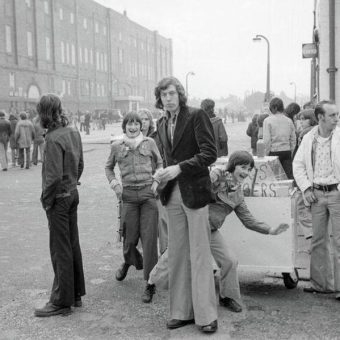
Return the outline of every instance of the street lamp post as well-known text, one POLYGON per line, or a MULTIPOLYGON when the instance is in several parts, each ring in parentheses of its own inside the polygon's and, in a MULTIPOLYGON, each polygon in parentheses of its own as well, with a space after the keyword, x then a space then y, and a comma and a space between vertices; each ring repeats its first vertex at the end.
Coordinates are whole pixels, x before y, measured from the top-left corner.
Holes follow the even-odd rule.
POLYGON ((294 85, 294 101, 296 104, 296 83, 294 82, 290 82, 290 85, 294 85))
POLYGON ((188 76, 192 75, 193 77, 195 74, 195 73, 191 71, 187 73, 186 76, 186 94, 187 98, 189 97, 188 88, 188 76))
POLYGON ((269 41, 265 36, 258 34, 253 39, 254 42, 257 42, 262 40, 263 39, 266 41, 267 45, 267 74, 266 89, 265 102, 269 102, 270 100, 270 45, 269 41))

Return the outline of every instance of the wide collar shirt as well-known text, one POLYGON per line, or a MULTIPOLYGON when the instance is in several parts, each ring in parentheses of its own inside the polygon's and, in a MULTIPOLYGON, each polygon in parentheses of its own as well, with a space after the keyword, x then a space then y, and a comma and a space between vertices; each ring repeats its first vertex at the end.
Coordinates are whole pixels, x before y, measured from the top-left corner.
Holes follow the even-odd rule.
POLYGON ((315 136, 313 144, 314 158, 314 176, 313 183, 321 185, 326 185, 338 183, 338 181, 335 175, 334 170, 332 166, 331 155, 331 142, 333 135, 333 131, 330 136, 326 138, 320 136, 318 131, 315 136))

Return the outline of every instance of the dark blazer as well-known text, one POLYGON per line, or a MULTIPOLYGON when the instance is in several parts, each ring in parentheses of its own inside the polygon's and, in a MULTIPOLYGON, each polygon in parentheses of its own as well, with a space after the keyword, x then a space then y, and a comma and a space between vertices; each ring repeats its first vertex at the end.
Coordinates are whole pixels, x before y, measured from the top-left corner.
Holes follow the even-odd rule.
POLYGON ((211 189, 211 184, 208 167, 215 162, 217 155, 212 124, 208 116, 203 110, 192 108, 185 106, 180 111, 178 115, 172 145, 168 138, 167 128, 168 120, 166 116, 161 117, 157 123, 157 137, 162 146, 165 165, 168 166, 179 164, 181 172, 177 178, 169 182, 162 191, 160 197, 163 204, 166 205, 177 179, 184 204, 189 208, 196 209, 203 207, 212 200, 211 189))

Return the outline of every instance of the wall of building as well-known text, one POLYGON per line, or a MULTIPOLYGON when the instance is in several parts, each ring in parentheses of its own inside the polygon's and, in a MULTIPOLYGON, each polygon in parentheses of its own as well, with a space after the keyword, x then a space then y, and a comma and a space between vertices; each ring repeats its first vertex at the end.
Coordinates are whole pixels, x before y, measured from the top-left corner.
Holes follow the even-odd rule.
POLYGON ((117 108, 124 102, 138 103, 139 107, 154 107, 154 87, 160 78, 172 74, 172 41, 130 20, 126 13, 121 14, 113 10, 104 7, 91 0, 0 0, 0 78, 0 107, 8 111, 18 111, 34 106, 41 93, 54 92, 61 96, 65 107, 72 112, 99 109, 117 108))
MULTIPOLYGON (((329 66, 329 0, 319 0, 317 4, 317 26, 319 33, 319 56, 318 60, 319 66, 319 89, 320 93, 319 100, 325 100, 329 99, 330 90, 329 87, 329 74, 327 70, 329 66)), ((335 74, 335 87, 336 103, 340 105, 340 61, 340 0, 335 0, 335 64, 338 70, 335 74)))

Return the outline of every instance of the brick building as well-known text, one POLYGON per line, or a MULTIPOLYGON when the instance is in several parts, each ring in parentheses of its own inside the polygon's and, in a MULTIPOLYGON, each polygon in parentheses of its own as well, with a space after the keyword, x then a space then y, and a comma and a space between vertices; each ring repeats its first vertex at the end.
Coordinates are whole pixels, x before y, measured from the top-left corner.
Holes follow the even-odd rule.
POLYGON ((153 90, 158 80, 165 76, 172 74, 172 41, 159 35, 157 31, 151 31, 130 20, 125 13, 121 14, 90 0, 0 0, 0 107, 9 112, 16 112, 34 107, 41 94, 48 92, 58 93, 62 98, 65 108, 73 112, 91 110, 119 109, 124 112, 142 107, 153 108, 154 102, 153 90))

